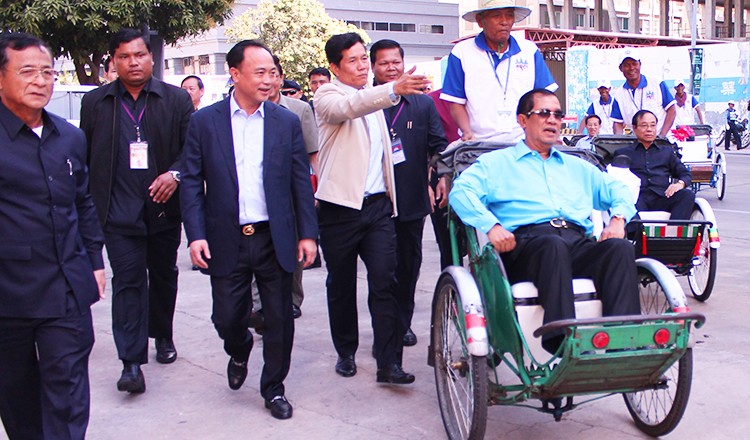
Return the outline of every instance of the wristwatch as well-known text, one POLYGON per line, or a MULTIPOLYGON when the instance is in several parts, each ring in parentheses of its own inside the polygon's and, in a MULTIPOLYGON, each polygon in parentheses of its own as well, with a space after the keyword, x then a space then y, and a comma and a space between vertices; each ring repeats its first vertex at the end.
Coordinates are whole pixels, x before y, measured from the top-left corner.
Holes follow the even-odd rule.
POLYGON ((174 170, 170 170, 169 172, 172 176, 175 181, 179 183, 181 179, 180 180, 181 175, 179 171, 174 170))

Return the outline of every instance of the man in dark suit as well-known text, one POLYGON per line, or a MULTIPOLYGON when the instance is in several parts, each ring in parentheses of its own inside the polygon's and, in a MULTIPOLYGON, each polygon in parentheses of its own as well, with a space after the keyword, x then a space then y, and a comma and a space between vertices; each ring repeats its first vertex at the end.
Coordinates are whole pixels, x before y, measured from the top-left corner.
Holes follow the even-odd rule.
POLYGON ((247 362, 254 342, 247 325, 252 311, 251 280, 256 279, 263 307, 265 328, 263 354, 265 363, 260 380, 260 391, 273 417, 286 420, 292 416, 292 407, 286 399, 283 381, 289 371, 294 330, 291 290, 292 274, 299 260, 307 267, 313 262, 316 252, 317 223, 307 158, 299 117, 267 100, 277 75, 271 52, 259 42, 246 40, 235 45, 226 57, 235 86, 232 94, 224 100, 196 113, 190 122, 185 149, 181 202, 192 262, 211 276, 213 303, 212 320, 230 358, 227 368, 229 388, 238 390, 247 377, 247 362))
POLYGON ((22 33, 3 33, 0 37, 0 201, 0 417, 10 440, 60 439, 84 439, 89 417, 88 359, 94 340, 90 306, 103 295, 105 279, 102 255, 103 236, 88 189, 88 172, 86 166, 86 143, 83 133, 59 117, 43 111, 50 99, 56 75, 50 49, 38 38, 22 33))
MULTIPOLYGON (((429 172, 431 158, 447 147, 447 141, 433 100, 427 95, 405 95, 400 104, 384 110, 389 129, 392 144, 400 143, 403 152, 399 160, 394 162, 397 203, 399 215, 395 220, 397 265, 396 270, 397 287, 396 292, 405 333, 403 337, 404 346, 416 346, 417 338, 411 327, 415 301, 415 291, 422 261, 422 241, 425 217, 431 213, 433 204, 436 198, 445 206, 447 201, 444 178, 438 182, 436 195, 429 191, 429 172)), ((399 43, 393 40, 383 39, 373 44, 369 52, 376 86, 398 80, 404 73, 404 53, 399 43)))
POLYGON ((145 381, 140 365, 148 362, 148 337, 155 338, 156 360, 161 363, 173 363, 177 356, 173 341, 173 320, 176 300, 178 271, 176 261, 181 232, 181 222, 177 191, 180 175, 179 160, 189 119, 194 110, 190 97, 186 91, 152 78, 153 60, 149 44, 140 32, 132 29, 122 29, 111 38, 110 47, 119 79, 90 92, 82 99, 81 126, 88 139, 91 192, 105 235, 107 251, 113 273, 113 296, 112 300, 113 334, 123 369, 116 388, 131 393, 145 392, 145 381))

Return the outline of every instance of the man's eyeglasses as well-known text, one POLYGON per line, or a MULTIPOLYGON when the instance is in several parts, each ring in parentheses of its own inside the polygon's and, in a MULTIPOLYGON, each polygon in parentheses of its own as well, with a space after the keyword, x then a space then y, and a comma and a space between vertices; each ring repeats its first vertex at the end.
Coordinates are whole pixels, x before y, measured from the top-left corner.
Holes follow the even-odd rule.
POLYGON ((55 81, 58 76, 58 72, 52 69, 41 69, 35 68, 28 67, 22 68, 15 73, 22 78, 25 82, 30 83, 36 80, 36 79, 41 74, 42 79, 46 81, 55 81))
POLYGON ((556 111, 552 111, 548 109, 539 109, 541 110, 536 110, 526 113, 526 116, 530 117, 532 115, 536 115, 545 119, 549 119, 552 115, 557 119, 562 120, 565 115, 563 111, 558 110, 556 111))
POLYGON ((655 130, 657 127, 657 125, 655 124, 638 124, 637 127, 641 129, 651 129, 655 130))
POLYGON ((296 94, 299 91, 295 90, 281 90, 280 93, 285 96, 288 96, 296 94))

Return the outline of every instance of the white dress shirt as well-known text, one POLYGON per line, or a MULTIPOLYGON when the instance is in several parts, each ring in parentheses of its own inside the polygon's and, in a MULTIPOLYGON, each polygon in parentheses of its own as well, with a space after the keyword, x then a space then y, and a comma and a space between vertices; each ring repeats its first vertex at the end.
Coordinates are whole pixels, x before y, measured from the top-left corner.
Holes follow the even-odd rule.
POLYGON ((239 221, 240 225, 259 222, 268 220, 268 215, 263 180, 264 126, 264 104, 263 102, 253 114, 248 115, 246 111, 242 110, 236 101, 233 93, 230 100, 230 109, 232 134, 239 189, 239 221))

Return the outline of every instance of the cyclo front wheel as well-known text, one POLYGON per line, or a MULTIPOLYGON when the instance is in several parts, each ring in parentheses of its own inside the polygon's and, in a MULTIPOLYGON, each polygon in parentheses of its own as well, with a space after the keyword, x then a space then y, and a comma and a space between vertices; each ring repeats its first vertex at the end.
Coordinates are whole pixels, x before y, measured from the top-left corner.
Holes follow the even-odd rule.
MULTIPOLYGON (((682 357, 665 372, 659 387, 642 391, 623 394, 626 406, 637 427, 648 435, 656 437, 665 435, 675 429, 682 417, 686 408, 690 393, 692 380, 692 349, 687 349, 682 357)), ((659 314, 670 311, 670 306, 663 288, 657 276, 648 269, 640 266, 638 272, 641 307, 641 314, 659 314)))
POLYGON ((452 440, 478 440, 484 438, 487 417, 488 395, 488 378, 486 356, 472 356, 468 351, 465 326, 458 288, 456 282, 452 276, 446 273, 441 276, 436 289, 435 305, 432 318, 434 327, 432 344, 434 352, 435 365, 434 369, 439 406, 448 437, 452 440))
MULTIPOLYGON (((711 295, 715 282, 717 267, 717 256, 718 250, 710 246, 710 240, 708 228, 704 228, 699 250, 698 263, 693 266, 688 274, 688 283, 692 292, 694 297, 701 302, 705 302, 711 295)), ((705 217, 702 211, 697 208, 693 210, 690 220, 695 220, 704 221, 705 217)))

